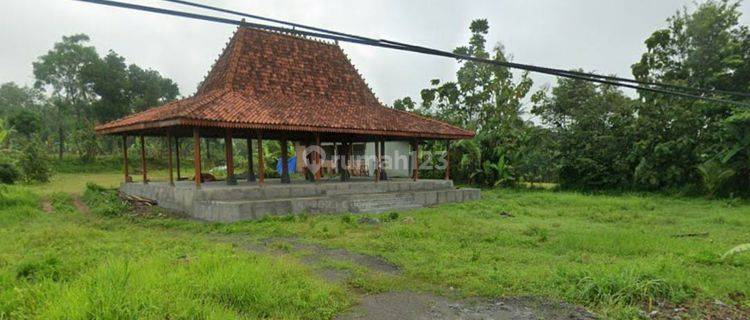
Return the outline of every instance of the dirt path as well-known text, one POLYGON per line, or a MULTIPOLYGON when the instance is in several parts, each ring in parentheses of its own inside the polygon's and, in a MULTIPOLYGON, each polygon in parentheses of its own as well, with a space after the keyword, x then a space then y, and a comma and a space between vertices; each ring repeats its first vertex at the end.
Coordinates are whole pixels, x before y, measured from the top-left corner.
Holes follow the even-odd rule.
POLYGON ((80 213, 85 214, 90 214, 90 208, 83 202, 79 196, 73 196, 73 204, 80 213))
POLYGON ((521 320, 544 319, 596 319, 596 317, 585 310, 565 303, 556 303, 542 299, 530 297, 521 298, 475 299, 454 300, 429 294, 408 292, 387 292, 382 294, 363 296, 361 304, 336 318, 338 320, 415 319, 421 320, 436 319, 464 319, 468 320, 479 319, 516 319, 521 320))
MULTIPOLYGON (((407 292, 387 292, 376 294, 363 294, 359 296, 360 304, 350 310, 339 315, 336 319, 342 320, 441 319, 515 319, 521 320, 540 319, 597 319, 594 315, 584 309, 568 304, 532 297, 488 299, 453 299, 432 294, 407 292)), ((342 249, 327 248, 316 244, 305 243, 295 238, 273 238, 256 241, 237 235, 211 236, 216 241, 227 242, 249 251, 285 255, 301 256, 299 261, 313 268, 325 281, 345 285, 351 275, 350 271, 326 266, 325 262, 344 262, 356 265, 369 271, 395 277, 403 276, 403 271, 396 265, 381 258, 352 252, 342 249)), ((353 293, 357 292, 356 288, 350 288, 353 293)))
POLYGON ((41 199, 40 205, 42 210, 46 213, 52 213, 54 212, 54 208, 51 201, 48 197, 45 197, 41 199))

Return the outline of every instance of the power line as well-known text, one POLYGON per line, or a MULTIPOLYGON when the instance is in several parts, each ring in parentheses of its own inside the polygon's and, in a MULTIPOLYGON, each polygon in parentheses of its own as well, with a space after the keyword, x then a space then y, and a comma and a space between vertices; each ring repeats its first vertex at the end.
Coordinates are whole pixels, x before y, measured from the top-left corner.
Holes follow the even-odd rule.
POLYGON ((370 38, 334 31, 315 27, 266 17, 217 7, 181 0, 164 0, 164 1, 200 8, 225 13, 232 14, 258 20, 276 23, 309 30, 313 31, 326 33, 366 41, 378 41, 378 40, 370 38))
MULTIPOLYGON (((650 92, 725 104, 738 105, 749 107, 748 105, 734 101, 707 97, 688 93, 628 84, 606 79, 601 76, 578 72, 574 72, 556 69, 476 57, 456 54, 452 52, 444 51, 386 40, 376 40, 362 37, 347 35, 342 33, 336 34, 325 33, 285 28, 218 17, 173 10, 107 0, 76 0, 78 1, 142 11, 162 14, 232 25, 250 27, 258 29, 287 33, 292 33, 300 35, 380 47, 452 58, 490 64, 503 67, 512 68, 553 75, 557 76, 623 87, 650 92)), ((297 25, 304 29, 309 27, 297 25)))
MULTIPOLYGON (((430 49, 424 47, 416 46, 384 39, 376 39, 315 27, 283 20, 270 18, 258 15, 241 12, 198 3, 182 0, 163 0, 163 1, 180 4, 188 6, 232 14, 248 18, 277 23, 290 26, 339 36, 350 37, 355 39, 373 42, 387 43, 409 48, 430 49)), ((562 73, 569 73, 575 75, 603 79, 613 81, 655 86, 680 90, 685 90, 700 93, 717 93, 745 97, 750 97, 750 93, 710 89, 696 88, 671 84, 662 83, 638 80, 614 76, 610 76, 576 71, 550 68, 544 68, 562 73)))

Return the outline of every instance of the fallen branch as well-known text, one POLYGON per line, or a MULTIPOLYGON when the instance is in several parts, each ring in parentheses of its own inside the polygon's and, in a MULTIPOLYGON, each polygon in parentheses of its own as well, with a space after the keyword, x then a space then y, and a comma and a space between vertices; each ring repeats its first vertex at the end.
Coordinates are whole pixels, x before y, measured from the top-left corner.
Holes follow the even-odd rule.
POLYGON ((705 233, 689 233, 673 235, 674 238, 694 237, 706 237, 710 234, 707 232, 703 232, 705 233))
POLYGON ((135 206, 153 206, 157 204, 156 201, 146 198, 138 196, 133 195, 129 195, 121 192, 120 194, 120 198, 135 206))

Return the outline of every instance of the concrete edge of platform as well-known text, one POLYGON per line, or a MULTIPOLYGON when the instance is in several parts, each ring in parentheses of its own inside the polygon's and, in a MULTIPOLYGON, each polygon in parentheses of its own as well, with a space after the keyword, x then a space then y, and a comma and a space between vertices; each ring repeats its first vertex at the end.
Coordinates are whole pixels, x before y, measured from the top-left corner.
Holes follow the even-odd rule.
POLYGON ((368 183, 303 185, 276 185, 267 187, 247 186, 198 189, 183 187, 175 187, 164 184, 123 183, 120 190, 124 193, 155 200, 160 207, 183 212, 199 220, 222 222, 231 222, 258 219, 264 216, 309 213, 360 213, 394 211, 425 207, 447 203, 477 200, 481 198, 481 190, 472 188, 454 188, 452 182, 443 180, 422 180, 417 182, 407 181, 368 183))

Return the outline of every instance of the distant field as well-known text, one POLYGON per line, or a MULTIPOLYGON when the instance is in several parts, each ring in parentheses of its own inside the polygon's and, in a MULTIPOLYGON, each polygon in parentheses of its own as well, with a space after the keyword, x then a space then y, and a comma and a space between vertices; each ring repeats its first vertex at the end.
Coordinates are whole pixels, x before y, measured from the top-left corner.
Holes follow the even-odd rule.
POLYGON ((109 186, 119 185, 120 173, 63 174, 48 185, 11 189, 10 206, 0 212, 0 317, 27 312, 41 317, 62 315, 63 306, 70 305, 82 316, 95 305, 103 305, 110 316, 124 311, 135 317, 175 318, 186 314, 284 318, 326 318, 349 307, 351 291, 425 290, 471 296, 538 296, 582 305, 608 318, 630 319, 642 316, 642 310, 664 310, 685 307, 691 310, 682 317, 702 318, 720 302, 746 317, 750 303, 750 253, 744 253, 722 260, 721 255, 734 246, 750 242, 750 205, 741 201, 674 198, 651 195, 589 195, 548 190, 491 190, 483 192, 483 200, 391 214, 367 215, 382 220, 377 224, 358 224, 359 215, 297 216, 231 224, 210 224, 173 218, 101 217, 95 214, 111 205, 108 201, 92 201, 94 212, 88 216, 77 213, 70 205, 70 198, 54 191, 82 194, 86 180, 109 186), (205 235, 235 236, 249 241, 270 239, 278 249, 289 250, 291 241, 302 241, 381 257, 404 269, 404 276, 398 279, 356 273, 343 286, 327 283, 293 259, 236 251, 231 247, 212 243, 205 235), (43 214, 35 205, 40 193, 52 199, 63 214, 43 214), (307 302, 289 306, 270 303, 274 298, 296 296, 307 302), (264 281, 281 282, 281 289, 269 289, 264 281), (250 308, 255 299, 268 299, 266 304, 250 308), (124 292, 143 286, 139 295, 129 295, 124 292), (301 316, 314 311, 313 316, 301 316))

